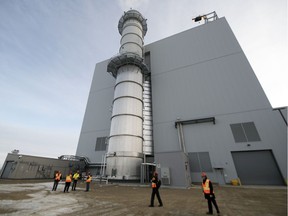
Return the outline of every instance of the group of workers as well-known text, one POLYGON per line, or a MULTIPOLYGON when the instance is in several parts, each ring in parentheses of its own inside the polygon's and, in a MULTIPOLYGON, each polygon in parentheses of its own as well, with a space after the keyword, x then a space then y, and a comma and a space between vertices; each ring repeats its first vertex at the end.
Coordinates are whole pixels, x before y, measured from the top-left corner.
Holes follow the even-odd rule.
MULTIPOLYGON (((80 175, 79 170, 73 174, 70 171, 70 173, 66 175, 65 181, 64 192, 63 190, 64 194, 66 192, 68 193, 72 181, 72 191, 76 191, 76 189, 77 183, 81 176, 80 175)), ((57 189, 58 184, 62 177, 62 173, 59 171, 58 170, 55 174, 54 178, 54 182, 53 186, 52 191, 56 191, 57 189)), ((86 190, 84 191, 88 192, 90 188, 90 184, 92 180, 92 176, 90 171, 86 177, 86 190)))
MULTIPOLYGON (((216 210, 218 215, 220 215, 220 212, 216 201, 212 183, 207 177, 206 173, 203 172, 201 175, 202 179, 202 189, 204 196, 205 199, 207 199, 208 207, 208 212, 205 214, 212 215, 213 213, 213 209, 212 204, 213 204, 216 210)), ((159 189, 161 185, 161 181, 158 177, 158 173, 155 171, 153 174, 151 181, 152 192, 149 207, 154 207, 154 202, 155 194, 157 198, 159 203, 158 207, 162 207, 163 205, 159 191, 159 189)), ((77 181, 80 179, 80 175, 78 170, 77 172, 72 175, 71 171, 68 175, 66 175, 64 191, 62 192, 68 192, 71 183, 73 180, 72 187, 72 191, 76 190, 77 181)), ((53 189, 52 187, 52 191, 56 191, 57 187, 62 175, 60 171, 57 171, 55 175, 53 189)), ((92 182, 92 177, 90 173, 89 172, 86 178, 86 191, 89 191, 90 185, 91 180, 92 182)))

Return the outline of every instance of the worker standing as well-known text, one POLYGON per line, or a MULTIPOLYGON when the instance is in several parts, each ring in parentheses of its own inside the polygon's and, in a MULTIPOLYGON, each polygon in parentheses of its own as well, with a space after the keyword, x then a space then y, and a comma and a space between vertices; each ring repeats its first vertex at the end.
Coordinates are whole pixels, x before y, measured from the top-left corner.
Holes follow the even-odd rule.
POLYGON ((152 178, 151 182, 152 190, 151 198, 149 207, 154 207, 154 199, 156 194, 159 204, 158 206, 161 207, 163 206, 163 204, 160 196, 159 189, 161 185, 161 181, 158 178, 158 173, 155 171, 152 178))
POLYGON ((92 176, 90 172, 89 172, 87 177, 86 178, 86 192, 88 192, 90 188, 90 184, 92 180, 92 176))
POLYGON ((62 192, 66 193, 65 192, 69 193, 69 188, 72 181, 72 174, 70 171, 70 173, 66 175, 65 184, 64 191, 62 192))
POLYGON ((218 215, 220 215, 220 212, 215 198, 216 198, 214 193, 213 188, 212 182, 208 179, 206 173, 203 172, 201 175, 203 180, 202 185, 202 187, 205 199, 207 199, 208 206, 208 210, 207 214, 211 215, 213 214, 213 210, 212 203, 216 209, 218 215))
POLYGON ((76 174, 75 172, 73 176, 72 191, 73 191, 77 190, 76 189, 77 182, 80 177, 79 170, 77 170, 76 174))
POLYGON ((62 172, 58 171, 55 173, 54 179, 54 183, 53 186, 52 191, 56 191, 57 189, 58 184, 61 179, 62 174, 60 173, 62 172))

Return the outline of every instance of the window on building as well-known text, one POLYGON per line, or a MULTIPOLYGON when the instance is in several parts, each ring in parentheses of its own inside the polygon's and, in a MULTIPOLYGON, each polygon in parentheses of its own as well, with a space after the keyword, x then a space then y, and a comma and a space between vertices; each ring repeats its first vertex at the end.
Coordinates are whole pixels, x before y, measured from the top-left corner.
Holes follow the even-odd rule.
POLYGON ((209 152, 194 152, 192 153, 188 153, 188 154, 190 169, 191 172, 213 172, 211 162, 209 154, 209 152))
POLYGON ((107 137, 98 137, 96 141, 95 151, 106 151, 106 143, 107 137))
POLYGON ((248 123, 244 123, 230 124, 230 126, 234 139, 236 143, 243 142, 250 142, 261 141, 261 140, 255 125, 254 122, 246 122, 248 123))

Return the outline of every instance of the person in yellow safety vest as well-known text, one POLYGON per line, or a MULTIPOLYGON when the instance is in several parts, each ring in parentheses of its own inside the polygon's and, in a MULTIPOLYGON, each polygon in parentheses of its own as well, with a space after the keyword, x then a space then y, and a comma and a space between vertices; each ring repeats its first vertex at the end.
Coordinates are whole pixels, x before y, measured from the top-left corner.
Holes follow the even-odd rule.
POLYGON ((65 192, 69 193, 69 188, 72 181, 72 174, 70 171, 70 173, 66 175, 65 184, 64 191, 62 192, 66 193, 65 192))
POLYGON ((61 179, 62 174, 60 173, 62 172, 58 171, 55 173, 54 179, 54 183, 53 186, 52 191, 56 191, 58 184, 61 179))
POLYGON ((92 176, 90 172, 89 172, 87 177, 86 178, 86 192, 88 192, 90 188, 90 184, 92 180, 92 176))
POLYGON ((202 183, 202 187, 205 199, 207 199, 208 206, 208 210, 209 210, 206 214, 212 215, 213 214, 213 210, 212 203, 216 209, 218 215, 220 215, 220 212, 215 198, 216 198, 214 193, 213 188, 212 182, 208 179, 206 173, 203 172, 201 175, 202 179, 203 179, 202 183))
POLYGON ((76 174, 75 172, 73 176, 72 191, 73 191, 77 190, 76 189, 77 182, 80 177, 79 170, 77 170, 76 174))
POLYGON ((161 181, 158 178, 158 173, 155 171, 152 178, 151 183, 152 191, 150 203, 149 207, 154 207, 154 199, 156 194, 159 204, 158 206, 161 207, 163 206, 163 204, 160 196, 159 189, 161 185, 161 181))

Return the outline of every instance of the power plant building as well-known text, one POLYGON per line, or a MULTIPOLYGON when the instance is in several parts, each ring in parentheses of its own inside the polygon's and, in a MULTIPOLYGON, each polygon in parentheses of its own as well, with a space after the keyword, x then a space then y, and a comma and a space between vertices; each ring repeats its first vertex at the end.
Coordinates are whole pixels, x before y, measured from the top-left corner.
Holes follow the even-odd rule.
POLYGON ((188 186, 194 182, 201 182, 201 172, 206 172, 213 182, 221 184, 229 184, 234 178, 247 185, 285 185, 287 178, 287 107, 273 109, 236 38, 225 18, 216 19, 199 26, 142 47, 143 38, 147 30, 146 21, 138 11, 130 10, 121 17, 118 27, 120 35, 124 28, 126 35, 122 36, 119 54, 115 57, 96 64, 76 155, 88 157, 93 163, 98 165, 95 169, 95 174, 104 175, 111 179, 125 180, 146 179, 147 171, 151 173, 151 165, 158 170, 164 184, 179 187, 188 186), (130 75, 126 74, 124 79, 115 78, 122 72, 132 71, 130 75), (142 142, 141 151, 135 139, 127 145, 129 138, 136 138, 142 142), (124 122, 115 124, 115 118, 127 118, 124 122), (148 127, 145 132, 145 116, 148 110, 148 127), (144 125, 139 135, 139 122, 144 125), (118 141, 121 134, 125 136, 124 141, 118 141), (127 127, 135 131, 128 135, 127 127), (126 82, 127 90, 122 89, 126 82), (144 142, 148 140, 148 147, 144 142), (138 151, 134 151, 137 144, 138 151), (123 107, 119 108, 119 102, 123 107), (117 137, 114 131, 118 131, 117 137), (135 105, 131 100, 136 101, 135 105))

